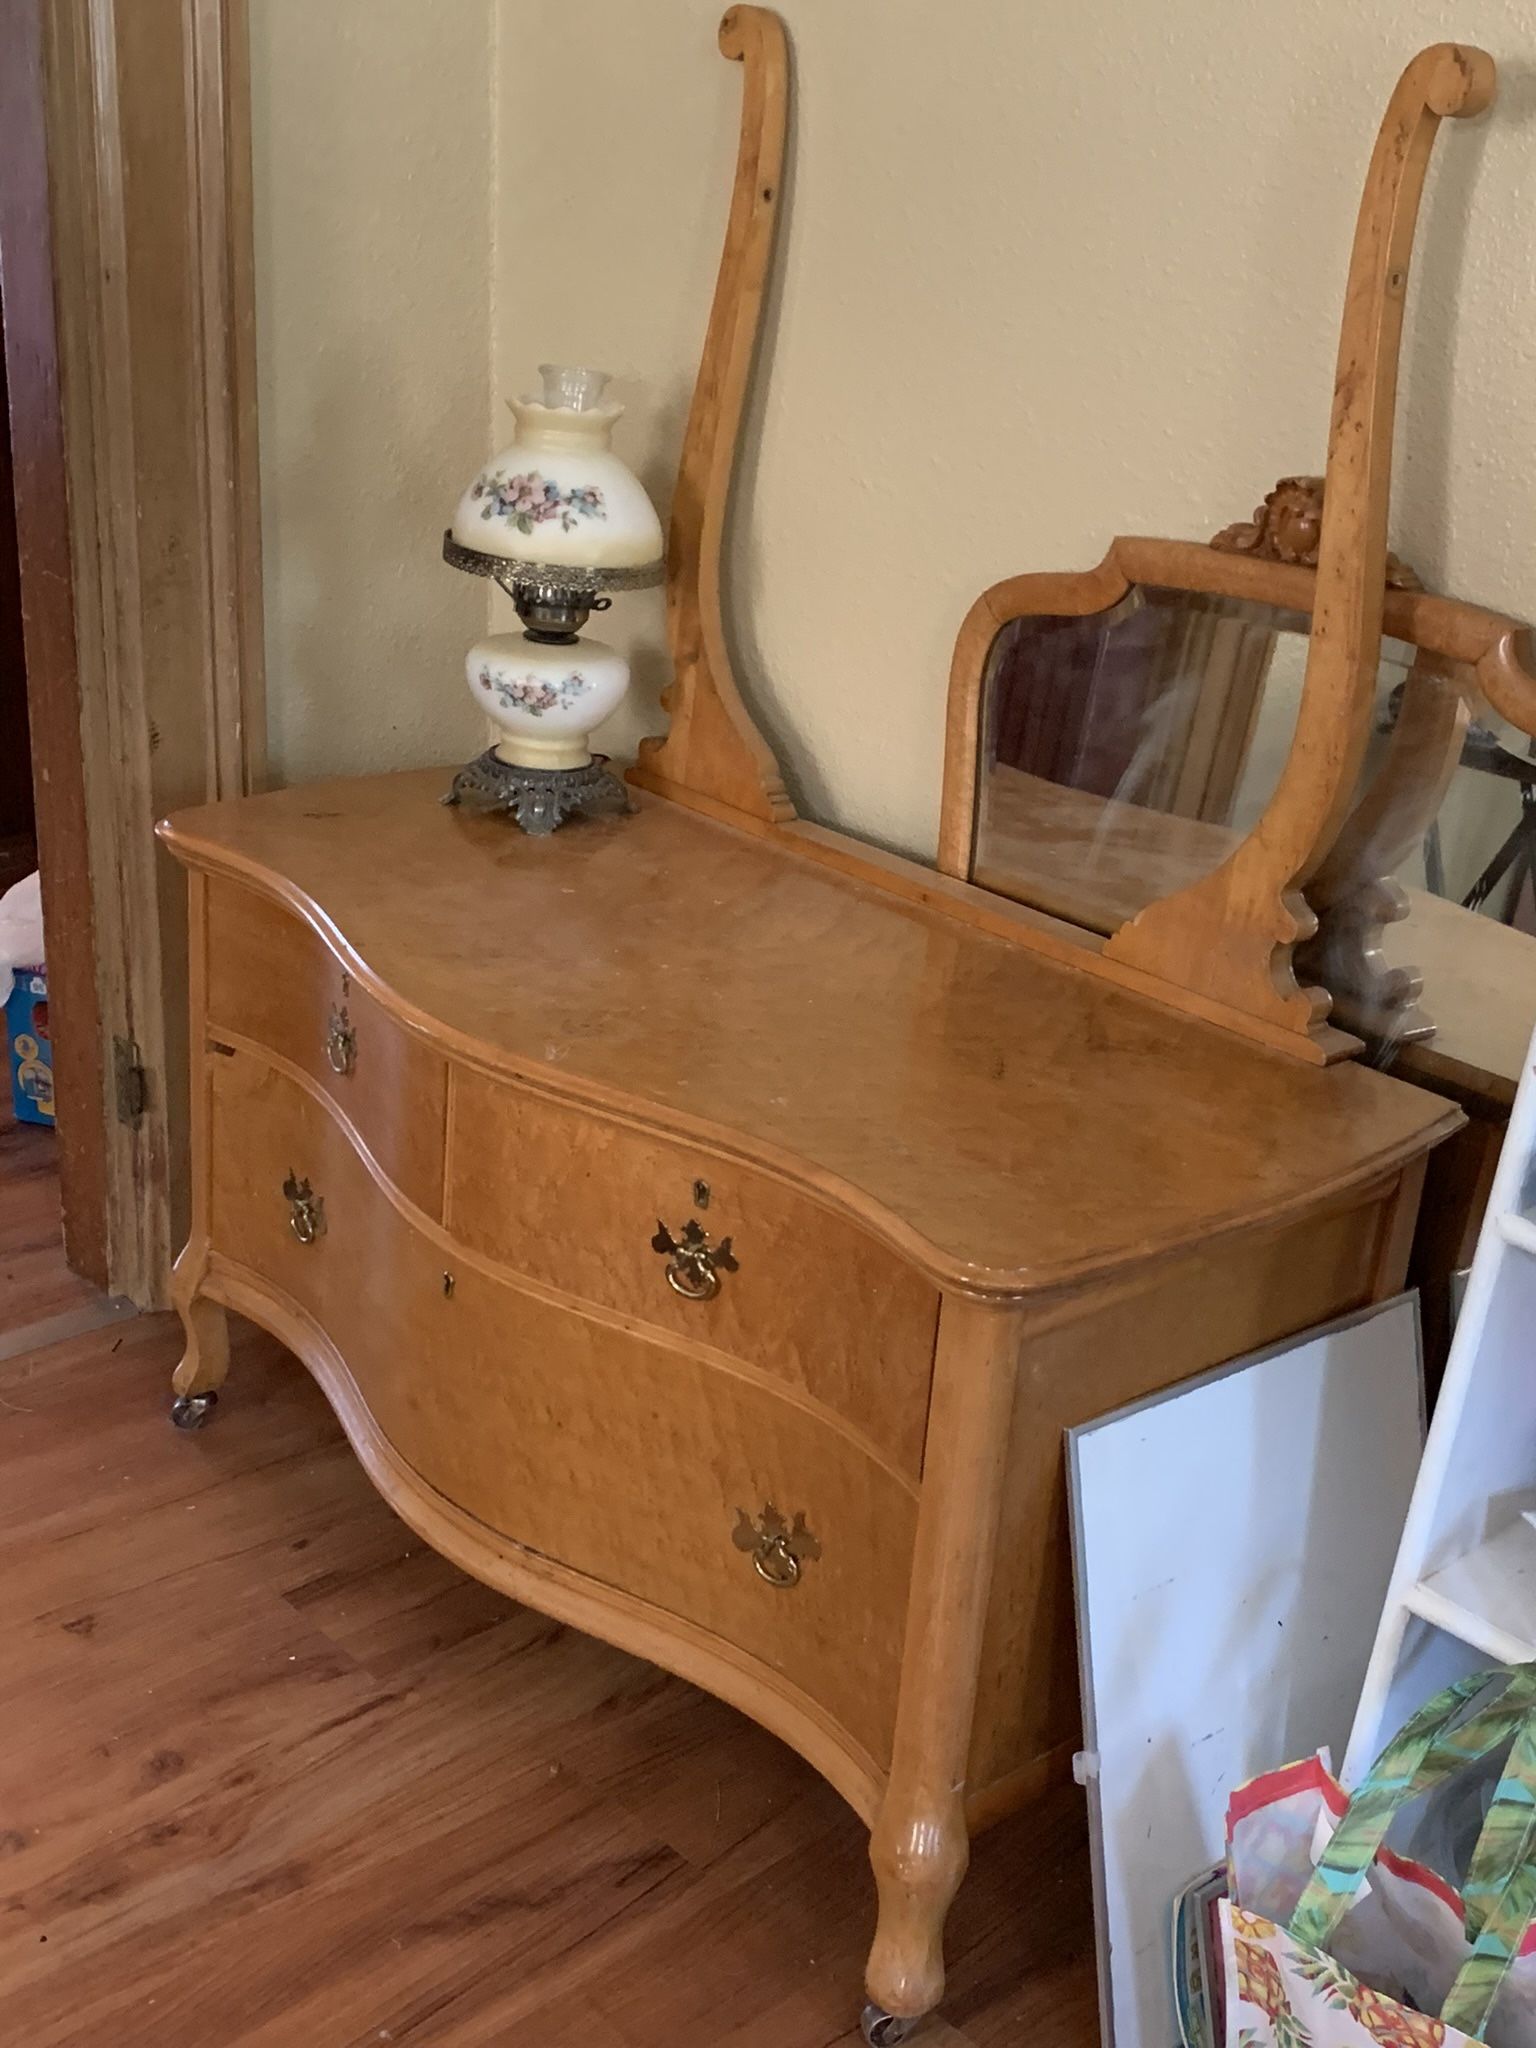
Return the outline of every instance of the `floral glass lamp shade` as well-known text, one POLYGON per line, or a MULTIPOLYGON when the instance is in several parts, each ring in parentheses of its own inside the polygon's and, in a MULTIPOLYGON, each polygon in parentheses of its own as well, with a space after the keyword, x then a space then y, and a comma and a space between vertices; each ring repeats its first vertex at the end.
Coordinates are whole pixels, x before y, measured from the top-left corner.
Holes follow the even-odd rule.
POLYGON ((622 786, 589 747, 589 733, 615 710, 629 686, 629 664, 613 647, 577 637, 592 610, 607 609, 613 591, 645 587, 661 581, 663 544, 659 519, 643 487, 610 447, 612 429, 623 408, 601 398, 608 377, 593 370, 543 365, 543 399, 512 400, 517 436, 466 489, 444 540, 444 556, 453 566, 493 579, 513 598, 523 631, 488 636, 470 648, 466 668, 471 694, 502 735, 494 746, 457 775, 446 802, 473 796, 509 811, 529 832, 550 832, 571 812, 623 811, 628 806, 622 786))

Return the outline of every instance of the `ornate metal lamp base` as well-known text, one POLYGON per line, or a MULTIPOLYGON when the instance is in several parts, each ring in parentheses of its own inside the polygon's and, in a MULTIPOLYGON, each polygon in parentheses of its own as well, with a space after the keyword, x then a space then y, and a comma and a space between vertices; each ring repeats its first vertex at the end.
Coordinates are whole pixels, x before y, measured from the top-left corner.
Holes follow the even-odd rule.
POLYGON ((608 769, 606 756, 597 755, 583 767, 559 770, 539 769, 508 763, 492 748, 458 771, 442 803, 455 806, 468 796, 489 808, 508 811, 523 830, 538 837, 554 831, 570 815, 627 814, 630 807, 624 785, 608 769))

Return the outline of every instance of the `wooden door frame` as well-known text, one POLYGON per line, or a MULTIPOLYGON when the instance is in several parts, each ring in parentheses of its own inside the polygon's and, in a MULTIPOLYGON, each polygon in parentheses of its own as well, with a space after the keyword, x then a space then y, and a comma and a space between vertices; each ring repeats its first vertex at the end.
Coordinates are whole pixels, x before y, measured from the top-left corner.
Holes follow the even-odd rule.
POLYGON ((70 534, 54 301, 42 15, 34 0, 0 0, 0 42, 8 56, 0 71, 0 264, 6 309, 4 330, 39 856, 51 879, 47 926, 61 1187, 66 1244, 71 1265, 103 1288, 109 1284, 102 1021, 95 965, 95 911, 92 866, 86 856, 88 830, 70 555, 70 534))
POLYGON ((8 51, 0 100, 0 247, 4 254, 24 613, 58 1095, 66 1246, 73 1266, 145 1307, 164 1304, 184 1192, 186 932, 179 881, 155 849, 151 827, 164 809, 259 787, 265 763, 246 0, 0 0, 0 42, 8 51))

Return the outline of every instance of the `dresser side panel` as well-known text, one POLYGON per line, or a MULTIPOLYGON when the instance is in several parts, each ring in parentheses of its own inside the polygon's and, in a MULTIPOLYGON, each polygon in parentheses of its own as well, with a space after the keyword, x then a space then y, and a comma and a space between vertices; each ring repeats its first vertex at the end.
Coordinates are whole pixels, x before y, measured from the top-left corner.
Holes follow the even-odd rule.
MULTIPOLYGON (((1009 1460, 968 1777, 972 1803, 991 1817, 1008 1808, 1007 1783, 1014 1780, 1026 1795, 1038 1788, 1043 1758, 1062 1766, 1080 1740, 1078 1660, 1063 1431, 1366 1304, 1381 1293, 1384 1239, 1393 1226, 1396 1182, 1377 1188, 1372 1199, 1209 1253, 1186 1254, 1129 1287, 1092 1289, 1056 1321, 1024 1339, 1011 1424, 1009 1460)), ((1191 1540, 1201 1534, 1198 1504, 1191 1504, 1191 1540)))

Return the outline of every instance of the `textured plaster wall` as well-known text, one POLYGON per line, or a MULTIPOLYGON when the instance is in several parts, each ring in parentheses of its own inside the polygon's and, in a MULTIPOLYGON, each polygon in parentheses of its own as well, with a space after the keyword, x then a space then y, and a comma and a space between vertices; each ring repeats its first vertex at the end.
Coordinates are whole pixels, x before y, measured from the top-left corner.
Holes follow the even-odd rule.
POLYGON ((493 63, 490 0, 251 0, 259 392, 267 660, 273 776, 284 780, 442 759, 478 746, 481 726, 462 686, 462 649, 484 626, 484 591, 441 563, 440 537, 461 480, 482 458, 488 404, 493 63))
MULTIPOLYGON (((1294 0, 1282 10, 1224 1, 781 0, 795 48, 797 109, 766 353, 748 438, 727 581, 730 629, 745 684, 807 810, 919 853, 934 841, 947 662, 960 617, 987 582, 1025 568, 1090 565, 1116 530, 1201 536, 1249 510, 1278 473, 1321 466, 1345 262, 1368 148, 1392 81, 1416 46, 1452 32, 1498 57, 1505 86, 1492 116, 1442 133, 1410 300, 1393 542, 1434 585, 1536 614, 1531 477, 1536 471, 1536 0, 1294 0)), ((664 505, 714 276, 733 159, 740 75, 715 52, 716 0, 254 0, 269 632, 277 761, 285 772, 454 756, 479 740, 457 673, 485 597, 437 566, 437 536, 465 476, 509 428, 500 398, 532 384, 537 361, 564 354, 609 367, 630 410, 618 442, 664 505)), ((660 721, 661 605, 655 595, 621 598, 599 630, 635 649, 640 689, 607 738, 619 752, 660 721)))

